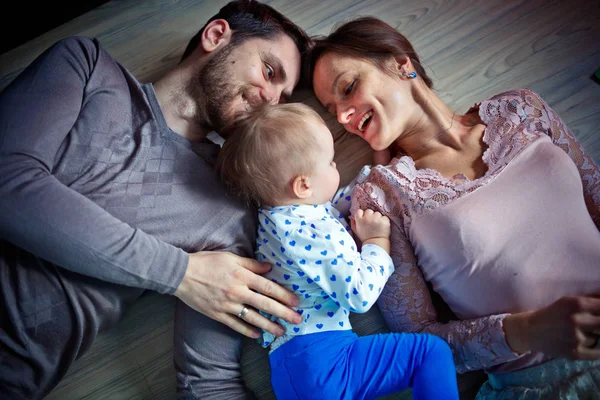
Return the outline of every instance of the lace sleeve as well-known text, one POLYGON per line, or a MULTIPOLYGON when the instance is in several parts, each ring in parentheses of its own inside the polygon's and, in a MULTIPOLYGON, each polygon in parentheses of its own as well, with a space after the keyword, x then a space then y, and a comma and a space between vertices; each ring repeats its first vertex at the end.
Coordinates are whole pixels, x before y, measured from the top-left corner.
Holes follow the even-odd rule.
MULTIPOLYGON (((397 219, 392 217, 392 241, 391 256, 396 270, 389 279, 378 301, 378 305, 391 331, 410 332, 425 332, 434 334, 446 340, 452 349, 458 373, 486 368, 519 358, 517 354, 512 351, 506 342, 503 330, 503 319, 507 314, 494 315, 471 320, 440 323, 427 286, 420 270, 417 265, 413 249, 397 219)), ((351 208, 352 214, 359 208, 370 208, 388 215, 383 206, 365 192, 361 184, 355 189, 351 208)))
POLYGON ((535 92, 528 91, 532 97, 541 103, 542 117, 548 125, 548 134, 551 138, 554 144, 563 149, 570 157, 576 165, 580 174, 583 186, 585 203, 589 213, 597 228, 600 230, 600 169, 591 157, 577 140, 574 135, 554 110, 535 92))

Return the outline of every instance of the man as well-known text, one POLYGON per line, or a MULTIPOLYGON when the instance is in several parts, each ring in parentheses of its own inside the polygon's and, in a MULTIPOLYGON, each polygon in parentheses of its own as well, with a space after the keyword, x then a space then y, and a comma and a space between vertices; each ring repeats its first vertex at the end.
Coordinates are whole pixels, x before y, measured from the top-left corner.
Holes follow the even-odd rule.
POLYGON ((246 112, 261 103, 276 103, 288 97, 300 79, 300 56, 311 42, 302 30, 271 7, 252 1, 237 1, 225 5, 191 41, 181 62, 154 84, 141 84, 102 49, 99 41, 72 37, 56 43, 29 66, 0 94, 0 345, 0 391, 4 399, 41 398, 51 390, 65 374, 72 362, 90 347, 98 332, 114 326, 126 308, 147 289, 178 296, 175 318, 175 361, 179 390, 185 398, 235 399, 247 397, 240 375, 241 334, 256 338, 260 327, 278 335, 282 328, 258 314, 258 309, 297 323, 301 317, 288 307, 298 303, 293 294, 258 275, 271 268, 245 257, 251 256, 255 232, 254 214, 226 194, 211 167, 219 147, 205 139, 211 130, 221 128, 238 112, 246 112))

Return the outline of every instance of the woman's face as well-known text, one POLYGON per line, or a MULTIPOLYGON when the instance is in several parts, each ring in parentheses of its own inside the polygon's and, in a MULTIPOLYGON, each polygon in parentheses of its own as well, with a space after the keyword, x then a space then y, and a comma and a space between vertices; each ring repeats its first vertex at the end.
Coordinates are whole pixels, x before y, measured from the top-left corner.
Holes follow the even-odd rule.
POLYGON ((368 142, 374 150, 381 150, 386 148, 396 140, 413 121, 417 106, 411 94, 409 81, 400 79, 400 65, 390 56, 389 63, 394 75, 384 72, 377 66, 364 60, 328 52, 317 61, 313 77, 313 85, 316 96, 329 112, 337 116, 338 121, 350 132, 358 135, 368 142))

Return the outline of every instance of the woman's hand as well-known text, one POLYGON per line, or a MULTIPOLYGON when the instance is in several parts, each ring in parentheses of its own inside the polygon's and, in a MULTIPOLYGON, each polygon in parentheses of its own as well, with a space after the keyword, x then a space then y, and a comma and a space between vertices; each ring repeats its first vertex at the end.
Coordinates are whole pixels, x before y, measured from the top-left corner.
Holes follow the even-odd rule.
POLYGON ((535 311, 509 315, 504 320, 504 329, 507 341, 513 350, 519 353, 530 351, 541 352, 549 356, 576 359, 593 360, 600 359, 600 349, 597 345, 600 332, 600 294, 591 296, 576 296, 564 297, 544 308, 535 311))
POLYGON ((302 317, 289 307, 298 305, 298 299, 294 294, 260 275, 269 271, 271 267, 267 264, 252 259, 240 257, 229 252, 203 251, 189 255, 188 266, 184 277, 174 294, 191 308, 225 324, 248 337, 259 338, 259 333, 253 326, 259 327, 280 337, 284 332, 281 326, 261 315, 257 310, 261 310, 294 324, 301 323, 302 317), (237 315, 247 306, 248 310, 241 317, 237 315))

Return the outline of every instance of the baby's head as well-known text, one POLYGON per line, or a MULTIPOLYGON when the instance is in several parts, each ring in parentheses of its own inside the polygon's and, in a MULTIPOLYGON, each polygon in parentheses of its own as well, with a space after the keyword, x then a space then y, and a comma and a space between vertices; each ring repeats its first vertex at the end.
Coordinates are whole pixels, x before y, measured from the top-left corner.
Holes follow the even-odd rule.
POLYGON ((333 161, 334 152, 332 135, 320 116, 310 107, 300 103, 265 105, 237 119, 223 130, 222 135, 228 138, 219 154, 217 169, 223 181, 239 195, 260 205, 323 204, 331 199, 339 185, 339 174, 333 161))

